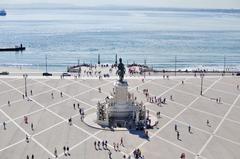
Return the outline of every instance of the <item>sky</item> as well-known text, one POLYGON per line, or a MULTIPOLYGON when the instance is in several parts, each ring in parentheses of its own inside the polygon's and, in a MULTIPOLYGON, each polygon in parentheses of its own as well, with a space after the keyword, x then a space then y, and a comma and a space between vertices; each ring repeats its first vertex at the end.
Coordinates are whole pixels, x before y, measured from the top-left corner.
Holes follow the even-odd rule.
POLYGON ((15 6, 24 4, 28 5, 33 4, 43 3, 64 4, 74 5, 81 6, 130 6, 151 7, 163 7, 184 8, 213 8, 234 9, 240 9, 240 0, 0 0, 0 7, 8 4, 9 5, 15 6))

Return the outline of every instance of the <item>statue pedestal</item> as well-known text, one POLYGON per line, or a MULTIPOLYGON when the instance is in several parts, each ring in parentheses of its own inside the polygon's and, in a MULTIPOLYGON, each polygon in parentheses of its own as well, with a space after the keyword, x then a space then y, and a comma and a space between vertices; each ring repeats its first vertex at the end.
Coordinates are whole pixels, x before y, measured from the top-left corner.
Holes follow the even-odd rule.
POLYGON ((130 125, 137 125, 140 123, 144 124, 145 123, 146 115, 146 111, 145 106, 142 105, 144 104, 137 103, 134 98, 132 94, 131 96, 128 91, 128 85, 127 81, 116 81, 114 84, 114 90, 113 95, 107 98, 106 98, 105 102, 101 103, 98 104, 97 120, 95 121, 100 125, 105 126, 107 125, 115 127, 127 127, 130 125))

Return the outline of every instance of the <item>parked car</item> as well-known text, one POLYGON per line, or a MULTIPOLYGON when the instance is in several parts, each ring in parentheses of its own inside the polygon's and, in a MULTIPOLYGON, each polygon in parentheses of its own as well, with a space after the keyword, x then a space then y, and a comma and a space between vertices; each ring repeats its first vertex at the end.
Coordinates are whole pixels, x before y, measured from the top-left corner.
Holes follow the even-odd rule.
POLYGON ((71 74, 67 73, 62 73, 63 78, 64 77, 67 76, 71 76, 71 74))
POLYGON ((237 75, 235 76, 240 76, 240 72, 239 72, 235 74, 237 75))
POLYGON ((52 76, 52 74, 50 73, 45 72, 44 74, 43 72, 43 76, 52 76))
POLYGON ((1 72, 0 75, 9 75, 9 72, 3 71, 5 72, 1 72))

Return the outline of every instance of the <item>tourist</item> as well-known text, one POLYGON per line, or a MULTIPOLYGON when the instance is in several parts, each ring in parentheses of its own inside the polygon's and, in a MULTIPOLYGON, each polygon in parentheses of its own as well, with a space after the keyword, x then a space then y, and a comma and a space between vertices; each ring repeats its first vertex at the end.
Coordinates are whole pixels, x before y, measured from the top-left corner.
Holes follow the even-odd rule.
POLYGON ((95 140, 94 143, 95 150, 99 150, 97 148, 97 142, 95 140))
POLYGON ((170 100, 173 101, 173 97, 174 96, 170 95, 170 100))
POLYGON ((26 159, 29 159, 29 155, 28 156, 27 154, 26 159))
POLYGON ((3 122, 3 127, 5 131, 6 129, 6 122, 3 122))
POLYGON ((101 92, 101 88, 99 86, 98 90, 100 94, 101 92))
POLYGON ((65 157, 66 155, 66 147, 64 145, 63 149, 65 157))
POLYGON ((182 153, 180 157, 180 159, 185 159, 185 153, 182 153))
POLYGON ((182 84, 184 84, 184 81, 182 81, 182 84))
POLYGON ((80 116, 82 113, 82 109, 80 107, 79 112, 80 116))
POLYGON ((108 151, 109 159, 112 159, 111 154, 112 156, 112 152, 110 150, 108 151))
POLYGON ((31 159, 34 159, 34 155, 33 153, 31 159))
POLYGON ((69 150, 70 150, 68 146, 66 147, 67 155, 70 156, 70 154, 69 150))
POLYGON ((75 104, 74 102, 73 106, 74 110, 76 109, 75 104))
POLYGON ((54 98, 53 92, 52 91, 51 96, 53 100, 54 98))
POLYGON ((188 131, 191 135, 191 126, 189 124, 188 129, 188 131))
POLYGON ((61 91, 60 93, 60 97, 63 97, 63 93, 61 91))
POLYGON ((25 97, 23 93, 22 97, 24 100, 25 97))
POLYGON ((119 143, 117 143, 116 148, 117 151, 121 151, 119 149, 119 143))
POLYGON ((107 144, 107 139, 105 142, 105 148, 108 149, 107 144))
POLYGON ((58 157, 57 150, 55 147, 54 154, 56 158, 58 157))
POLYGON ((78 102, 77 107, 78 105, 78 109, 80 109, 80 104, 78 102))
POLYGON ((123 140, 123 136, 122 138, 121 136, 120 145, 124 147, 123 140))
POLYGON ((8 102, 8 106, 10 106, 11 105, 9 100, 8 102))
POLYGON ((177 139, 180 140, 180 134, 178 130, 177 133, 177 139))
POLYGON ((72 119, 71 116, 68 120, 70 127, 72 124, 72 119))
POLYGON ((239 90, 239 85, 237 85, 237 90, 239 90))
POLYGON ((29 143, 29 138, 27 134, 26 135, 26 142, 29 143))
POLYGON ((105 151, 105 143, 103 139, 102 143, 102 147, 105 151))
POLYGON ((210 126, 210 122, 211 121, 207 120, 207 126, 211 127, 210 126))
POLYGON ((28 117, 26 116, 24 116, 24 123, 27 124, 28 124, 28 117))
POLYGON ((30 93, 32 97, 33 94, 33 91, 31 89, 30 93))
POLYGON ((98 145, 97 143, 98 147, 98 149, 101 150, 100 143, 100 141, 98 141, 98 145))
POLYGON ((115 151, 116 151, 116 146, 115 142, 113 142, 113 146, 115 151))
POLYGON ((175 129, 176 133, 178 130, 177 129, 177 125, 175 123, 175 129))
POLYGON ((33 123, 31 123, 31 130, 34 131, 33 123))

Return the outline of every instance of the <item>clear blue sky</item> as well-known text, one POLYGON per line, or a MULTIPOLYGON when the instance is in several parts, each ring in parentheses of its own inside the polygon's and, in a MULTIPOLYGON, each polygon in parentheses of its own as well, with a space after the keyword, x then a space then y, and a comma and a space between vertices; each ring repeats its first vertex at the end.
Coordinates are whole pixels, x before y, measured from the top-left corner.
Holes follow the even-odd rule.
POLYGON ((27 4, 46 3, 67 4, 71 4, 81 6, 101 6, 105 5, 124 6, 134 6, 155 7, 174 7, 179 8, 177 7, 184 8, 236 8, 240 9, 240 0, 0 0, 0 6, 4 4, 18 5, 19 4, 27 4))

